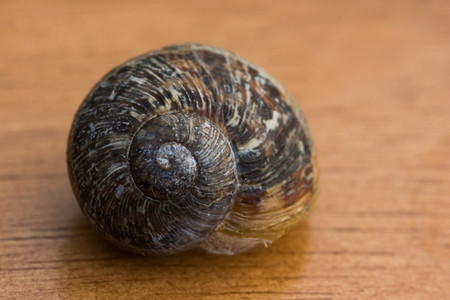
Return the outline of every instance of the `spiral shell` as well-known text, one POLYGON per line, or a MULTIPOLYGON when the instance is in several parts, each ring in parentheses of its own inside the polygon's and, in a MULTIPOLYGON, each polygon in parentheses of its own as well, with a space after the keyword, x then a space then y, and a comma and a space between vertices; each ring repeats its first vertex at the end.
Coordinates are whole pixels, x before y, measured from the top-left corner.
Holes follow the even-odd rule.
POLYGON ((137 57, 113 69, 90 92, 75 115, 68 142, 67 161, 72 187, 80 207, 94 228, 108 240, 122 248, 141 254, 173 254, 199 246, 211 253, 230 254, 242 252, 260 244, 267 244, 275 240, 308 213, 315 199, 317 176, 311 135, 302 112, 278 83, 258 67, 227 51, 204 45, 184 44, 164 48, 137 57))

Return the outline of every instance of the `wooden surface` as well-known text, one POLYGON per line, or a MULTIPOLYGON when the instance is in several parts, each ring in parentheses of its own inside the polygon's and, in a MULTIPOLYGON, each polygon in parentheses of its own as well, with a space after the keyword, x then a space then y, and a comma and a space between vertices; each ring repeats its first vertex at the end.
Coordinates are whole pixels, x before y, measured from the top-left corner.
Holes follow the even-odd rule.
POLYGON ((450 75, 449 1, 314 1, 179 1, 175 2, 47 1, 0 1, 0 298, 33 299, 143 298, 222 299, 450 299, 450 75), (144 258, 121 252, 97 237, 88 226, 71 192, 65 162, 66 141, 72 118, 78 106, 95 82, 112 67, 135 55, 169 44, 182 42, 201 42, 229 49, 260 65, 279 80, 299 101, 312 128, 319 156, 321 194, 318 205, 310 218, 267 249, 232 257, 210 256, 196 250, 172 257, 144 258))

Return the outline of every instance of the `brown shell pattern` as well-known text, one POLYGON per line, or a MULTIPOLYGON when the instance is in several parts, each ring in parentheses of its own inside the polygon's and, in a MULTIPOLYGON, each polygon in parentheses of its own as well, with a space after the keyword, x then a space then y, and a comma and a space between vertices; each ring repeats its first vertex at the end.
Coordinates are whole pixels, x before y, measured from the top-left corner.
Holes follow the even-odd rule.
POLYGON ((255 65, 225 50, 199 44, 182 44, 168 47, 139 56, 113 69, 90 92, 75 115, 68 142, 67 159, 71 183, 79 205, 95 229, 108 240, 120 247, 138 253, 152 255, 178 253, 198 246, 212 253, 231 254, 242 252, 260 244, 270 244, 309 212, 317 194, 317 172, 311 136, 303 114, 296 104, 277 82, 255 65))

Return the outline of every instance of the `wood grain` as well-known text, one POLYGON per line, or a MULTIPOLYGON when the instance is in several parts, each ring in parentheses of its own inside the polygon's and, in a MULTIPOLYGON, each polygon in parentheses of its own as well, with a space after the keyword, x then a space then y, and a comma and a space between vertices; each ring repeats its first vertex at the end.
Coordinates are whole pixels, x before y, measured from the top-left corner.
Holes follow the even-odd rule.
POLYGON ((170 299, 396 299, 449 299, 450 265, 450 70, 449 5, 447 1, 155 1, 107 1, 0 1, 0 298, 13 299, 165 298, 170 299), (197 251, 161 258, 144 258, 121 252, 97 237, 88 226, 71 192, 65 162, 66 140, 73 115, 92 85, 108 70, 127 59, 151 49, 179 42, 201 42, 232 50, 260 65, 273 75, 298 99, 311 125, 319 155, 321 193, 317 208, 309 218, 269 248, 233 257, 213 256, 197 251))

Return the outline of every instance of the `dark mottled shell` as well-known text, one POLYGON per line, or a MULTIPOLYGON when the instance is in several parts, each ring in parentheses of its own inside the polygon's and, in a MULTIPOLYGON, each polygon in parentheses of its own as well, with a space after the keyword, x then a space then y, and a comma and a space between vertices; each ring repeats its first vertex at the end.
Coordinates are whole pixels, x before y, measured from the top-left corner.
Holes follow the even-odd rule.
POLYGON ((110 241, 123 248, 142 254, 172 254, 198 246, 214 253, 231 254, 246 250, 258 244, 266 244, 278 238, 308 212, 315 199, 317 175, 310 132, 301 111, 277 82, 256 66, 227 51, 203 45, 186 44, 173 46, 139 56, 113 69, 93 88, 80 107, 74 119, 68 142, 67 161, 72 186, 80 207, 95 228, 110 241))

